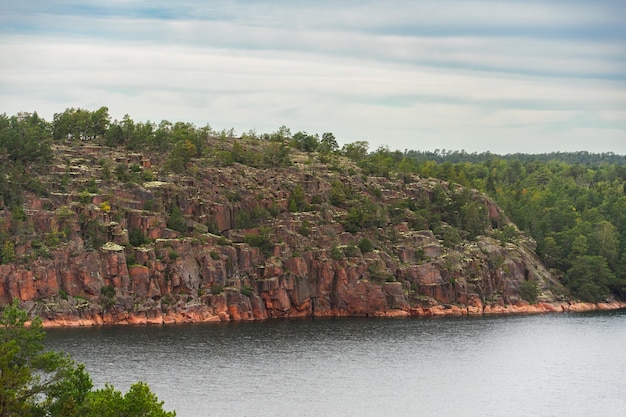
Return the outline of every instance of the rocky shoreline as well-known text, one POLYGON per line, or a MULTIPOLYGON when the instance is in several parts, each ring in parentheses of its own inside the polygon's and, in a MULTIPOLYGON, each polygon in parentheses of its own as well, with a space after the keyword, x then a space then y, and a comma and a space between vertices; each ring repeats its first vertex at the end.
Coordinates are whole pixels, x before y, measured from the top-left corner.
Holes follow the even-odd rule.
MULTIPOLYGON (((163 313, 157 310, 136 312, 103 313, 95 314, 91 317, 77 317, 62 315, 57 315, 53 317, 41 317, 44 328, 85 327, 112 325, 158 325, 192 323, 210 323, 244 321, 257 321, 271 319, 267 317, 256 317, 250 314, 242 314, 236 306, 231 305, 225 310, 213 315, 213 309, 207 308, 195 308, 184 311, 163 313)), ((414 317, 449 317, 511 315, 561 313, 575 313, 626 309, 626 303, 617 301, 600 303, 574 302, 541 302, 532 304, 522 301, 511 305, 482 305, 478 302, 470 306, 446 305, 437 305, 429 307, 414 307, 407 309, 393 309, 376 312, 369 317, 405 318, 414 317)), ((306 314, 299 314, 291 315, 285 318, 322 317, 364 317, 359 315, 348 315, 335 311, 330 311, 312 315, 306 314)))

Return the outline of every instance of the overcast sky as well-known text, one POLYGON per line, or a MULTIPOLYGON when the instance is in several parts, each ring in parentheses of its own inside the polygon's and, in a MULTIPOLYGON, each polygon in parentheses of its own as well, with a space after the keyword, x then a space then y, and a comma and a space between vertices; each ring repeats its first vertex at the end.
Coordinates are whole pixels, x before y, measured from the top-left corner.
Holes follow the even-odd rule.
POLYGON ((276 131, 281 125, 311 133, 333 132, 341 144, 365 139, 373 150, 384 144, 394 149, 490 151, 496 153, 570 151, 612 152, 626 155, 626 1, 546 1, 402 1, 305 1, 77 0, 0 0, 0 112, 12 115, 20 111, 36 111, 47 120, 71 106, 93 110, 106 105, 114 119, 129 114, 135 121, 186 121, 242 133, 253 129, 260 133, 276 131))

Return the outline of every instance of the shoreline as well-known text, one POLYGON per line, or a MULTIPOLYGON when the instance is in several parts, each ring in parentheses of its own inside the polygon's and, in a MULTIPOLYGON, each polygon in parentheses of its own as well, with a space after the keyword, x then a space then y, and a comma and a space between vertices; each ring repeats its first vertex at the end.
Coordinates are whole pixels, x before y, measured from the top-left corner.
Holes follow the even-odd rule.
POLYGON ((508 305, 483 305, 479 303, 467 306, 449 305, 437 305, 429 307, 413 307, 406 309, 393 309, 377 312, 370 316, 349 314, 344 314, 340 311, 330 311, 312 315, 300 313, 292 314, 279 317, 253 317, 240 315, 236 308, 216 314, 202 310, 160 313, 162 312, 153 310, 112 314, 108 313, 99 314, 92 318, 84 318, 61 316, 50 318, 41 317, 43 328, 66 328, 108 326, 141 326, 198 323, 214 323, 271 320, 276 318, 287 319, 291 318, 340 317, 377 317, 398 318, 486 316, 534 314, 563 313, 577 313, 599 311, 611 311, 626 309, 626 302, 615 301, 600 303, 576 302, 540 302, 532 304, 525 302, 520 302, 508 305))

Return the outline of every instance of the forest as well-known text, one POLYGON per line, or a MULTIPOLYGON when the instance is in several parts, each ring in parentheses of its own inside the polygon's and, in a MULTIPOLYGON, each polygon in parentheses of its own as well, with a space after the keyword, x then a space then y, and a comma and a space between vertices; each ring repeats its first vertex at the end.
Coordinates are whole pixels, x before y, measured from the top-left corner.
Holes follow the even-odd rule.
MULTIPOLYGON (((290 150, 299 150, 333 168, 340 157, 353 161, 364 176, 408 179, 411 175, 441 180, 485 193, 499 205, 519 230, 511 228, 497 229, 503 241, 520 232, 536 241, 537 254, 576 298, 589 301, 600 301, 613 297, 624 300, 626 293, 626 155, 559 152, 537 155, 522 154, 500 155, 459 151, 400 151, 382 147, 372 151, 367 141, 358 141, 339 146, 333 133, 313 134, 292 131, 284 125, 274 132, 260 134, 253 130, 237 136, 233 130, 214 131, 209 125, 200 127, 184 122, 136 122, 127 115, 121 121, 112 120, 106 106, 94 111, 70 108, 46 121, 35 113, 20 113, 14 116, 0 115, 0 208, 10 210, 13 228, 0 227, 1 263, 14 261, 12 234, 24 216, 21 207, 25 190, 43 196, 50 192, 39 179, 49 170, 53 146, 89 143, 135 151, 142 150, 161 155, 166 170, 175 173, 193 172, 200 163, 221 166, 241 164, 257 167, 290 166, 290 150), (209 146, 209 138, 225 145, 209 146)), ((381 226, 408 211, 411 223, 416 227, 430 228, 447 245, 482 234, 486 226, 478 205, 471 203, 468 191, 460 191, 451 199, 442 194, 427 201, 409 200, 384 208, 351 197, 351 190, 340 184, 334 184, 329 202, 347 207, 349 213, 344 222, 347 231, 381 226)), ((111 162, 105 175, 116 181, 152 180, 151 171, 121 169, 111 162)), ((305 211, 308 203, 298 192, 293 192, 289 204, 290 211, 305 211)), ((249 223, 255 220, 254 212, 239 222, 249 223)))

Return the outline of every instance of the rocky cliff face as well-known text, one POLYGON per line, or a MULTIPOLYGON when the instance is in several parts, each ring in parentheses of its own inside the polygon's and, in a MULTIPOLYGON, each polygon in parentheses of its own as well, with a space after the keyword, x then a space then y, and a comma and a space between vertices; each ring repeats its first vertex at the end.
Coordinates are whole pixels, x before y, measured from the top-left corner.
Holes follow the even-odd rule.
POLYGON ((532 242, 517 231, 497 206, 482 194, 430 179, 407 176, 396 178, 365 177, 346 160, 336 159, 331 167, 303 154, 292 154, 293 166, 265 170, 238 164, 219 168, 198 159, 184 177, 161 173, 158 156, 118 153, 110 149, 84 145, 73 148, 56 148, 56 163, 44 180, 49 192, 46 197, 29 195, 21 213, 0 211, 0 229, 13 237, 9 246, 5 245, 0 273, 0 305, 18 299, 31 313, 40 315, 48 325, 83 325, 109 323, 160 323, 263 319, 272 317, 453 315, 499 312, 526 312, 586 308, 567 302, 565 290, 534 254, 532 242), (482 225, 481 233, 470 236, 442 221, 423 216, 426 203, 431 216, 463 192, 466 206, 478 207, 476 220, 482 225))

